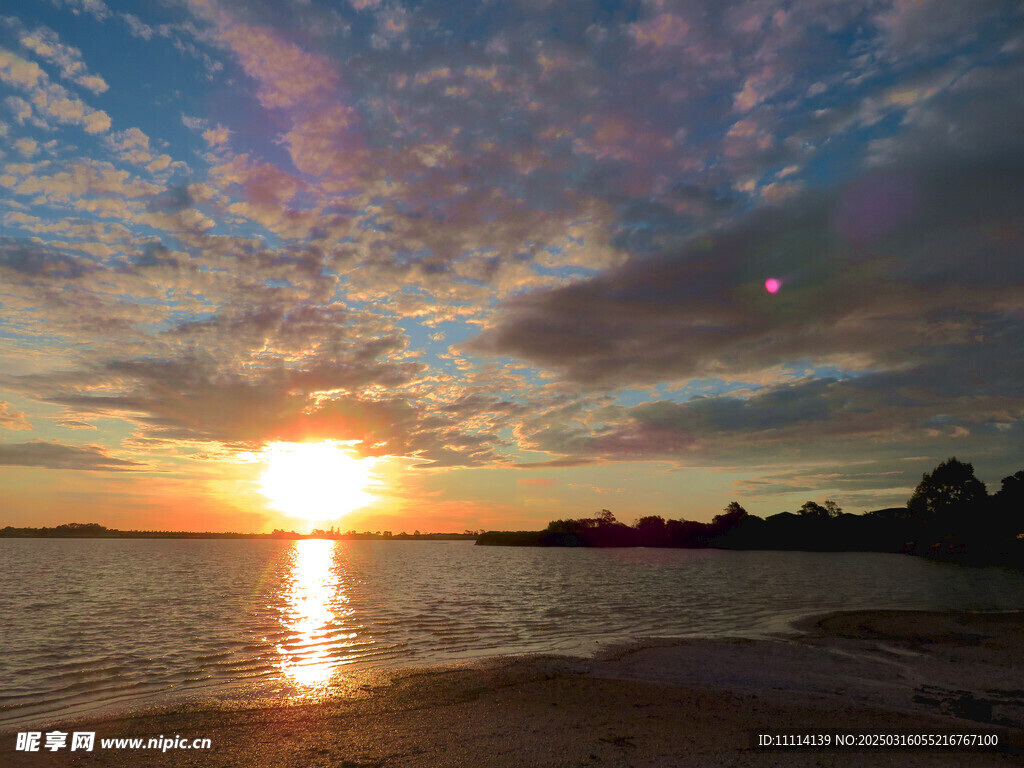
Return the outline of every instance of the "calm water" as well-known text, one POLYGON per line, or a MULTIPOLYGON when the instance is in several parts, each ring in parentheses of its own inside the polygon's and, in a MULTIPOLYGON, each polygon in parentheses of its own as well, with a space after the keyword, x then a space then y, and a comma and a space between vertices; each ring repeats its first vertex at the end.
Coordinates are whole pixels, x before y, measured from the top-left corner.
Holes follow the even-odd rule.
POLYGON ((860 553, 727 552, 711 550, 607 550, 474 547, 471 542, 301 542, 126 540, 0 540, 0 727, 50 723, 60 717, 208 696, 300 696, 321 690, 354 669, 412 666, 500 654, 529 652, 588 653, 605 643, 643 637, 697 635, 756 635, 784 629, 788 620, 807 614, 853 608, 921 608, 1024 609, 1024 574, 996 568, 967 568, 903 556, 860 553))

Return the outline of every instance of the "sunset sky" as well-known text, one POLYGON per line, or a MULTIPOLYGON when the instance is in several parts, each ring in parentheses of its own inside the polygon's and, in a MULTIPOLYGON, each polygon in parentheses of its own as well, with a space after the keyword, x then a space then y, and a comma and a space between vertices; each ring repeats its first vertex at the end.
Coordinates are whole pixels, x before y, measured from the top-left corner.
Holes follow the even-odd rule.
POLYGON ((733 499, 760 516, 831 498, 851 513, 904 503, 923 473, 951 455, 972 462, 991 492, 1024 461, 1024 3, 993 0, 644 1, 147 0, 8 0, 0 18, 0 526, 94 522, 121 528, 259 531, 333 525, 361 530, 523 529, 608 508, 626 522, 645 514, 707 521, 733 499))

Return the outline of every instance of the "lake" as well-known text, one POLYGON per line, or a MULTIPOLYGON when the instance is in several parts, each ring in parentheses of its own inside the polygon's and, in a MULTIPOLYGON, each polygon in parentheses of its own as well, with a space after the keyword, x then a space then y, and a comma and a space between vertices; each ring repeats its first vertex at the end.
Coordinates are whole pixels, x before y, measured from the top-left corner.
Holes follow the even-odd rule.
POLYGON ((864 608, 1024 610, 1024 574, 996 567, 976 568, 889 554, 645 549, 589 549, 477 547, 466 541, 332 541, 0 539, 0 727, 46 726, 60 718, 204 698, 303 697, 327 690, 352 670, 417 666, 497 655, 533 652, 586 654, 610 643, 653 637, 692 636, 761 636, 786 630, 790 621, 809 614, 864 608))

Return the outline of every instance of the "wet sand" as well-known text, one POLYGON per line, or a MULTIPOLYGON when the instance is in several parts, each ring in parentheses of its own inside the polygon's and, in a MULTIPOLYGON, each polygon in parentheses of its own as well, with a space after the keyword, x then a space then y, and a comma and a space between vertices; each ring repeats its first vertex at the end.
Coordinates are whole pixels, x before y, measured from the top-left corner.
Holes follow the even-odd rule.
POLYGON ((1024 614, 993 614, 875 611, 835 614, 801 622, 797 636, 762 639, 694 639, 611 649, 594 658, 515 657, 459 666, 355 675, 328 700, 314 704, 222 705, 176 711, 148 712, 76 726, 101 738, 175 736, 212 739, 211 750, 101 750, 91 752, 16 753, 13 732, 2 735, 0 764, 11 766, 233 766, 365 768, 553 766, 1014 766, 1024 764, 1024 614), (760 734, 997 734, 999 748, 757 748, 755 739, 760 734))

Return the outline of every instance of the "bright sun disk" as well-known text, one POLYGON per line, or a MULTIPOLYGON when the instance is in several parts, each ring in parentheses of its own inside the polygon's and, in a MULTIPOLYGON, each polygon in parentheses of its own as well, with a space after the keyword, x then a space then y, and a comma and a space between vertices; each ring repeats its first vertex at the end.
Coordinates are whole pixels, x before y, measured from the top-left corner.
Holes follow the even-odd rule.
POLYGON ((267 444, 259 456, 267 465, 259 479, 259 489, 268 500, 273 508, 287 515, 308 520, 324 520, 336 518, 368 505, 375 499, 371 491, 377 480, 373 467, 380 460, 372 457, 358 458, 350 447, 360 441, 324 441, 308 443, 293 443, 275 442, 267 444))

